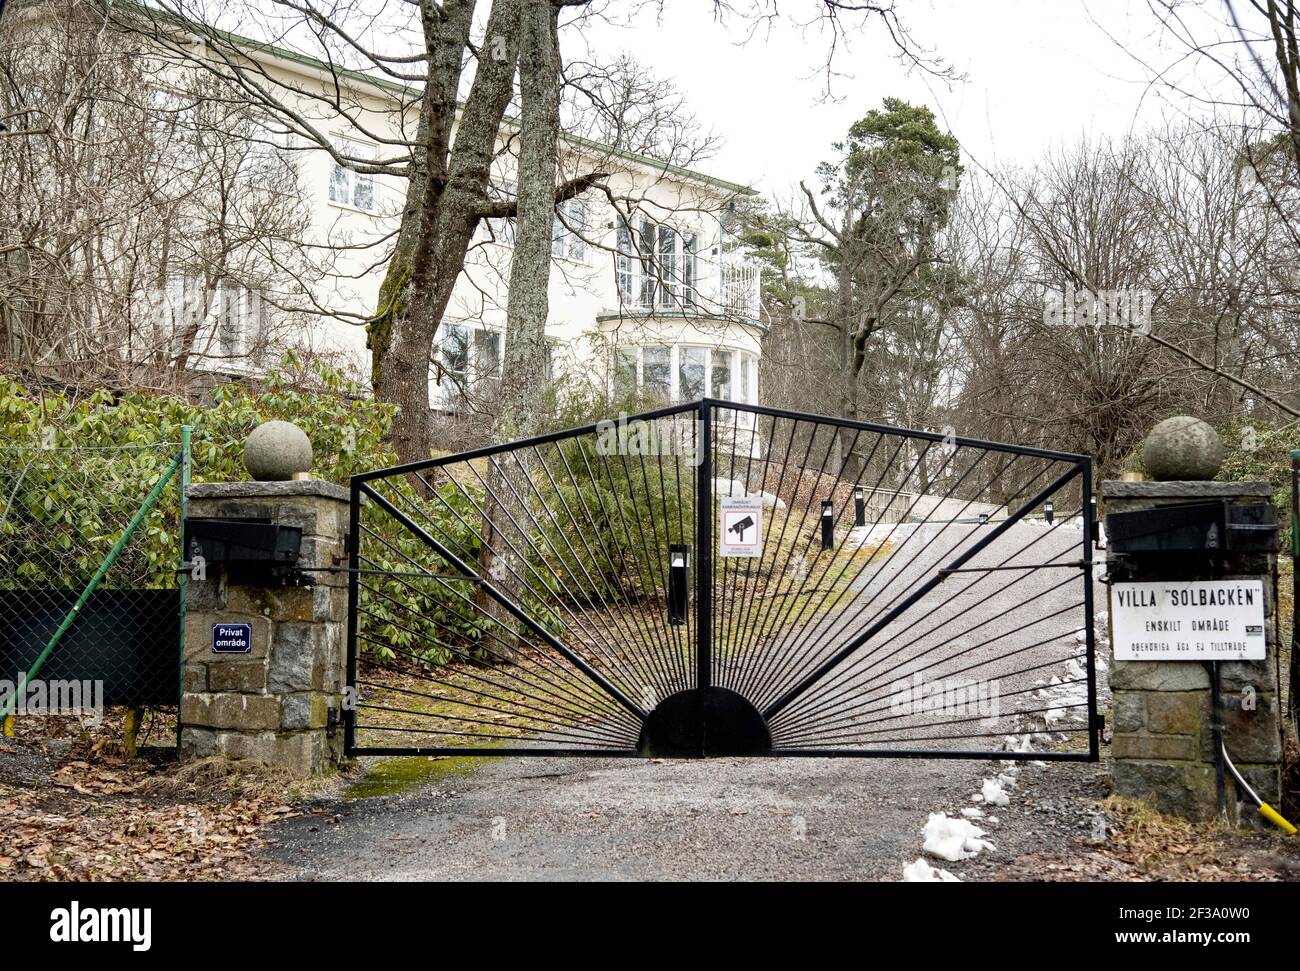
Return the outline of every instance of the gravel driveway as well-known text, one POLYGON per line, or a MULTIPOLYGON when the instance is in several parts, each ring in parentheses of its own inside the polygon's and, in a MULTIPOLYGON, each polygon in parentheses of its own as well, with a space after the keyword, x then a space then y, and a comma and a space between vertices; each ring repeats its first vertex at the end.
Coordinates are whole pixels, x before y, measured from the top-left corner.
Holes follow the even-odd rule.
MULTIPOLYGON (((670 761, 549 759, 478 759, 469 772, 454 772, 391 796, 323 802, 318 814, 286 820, 272 829, 273 855, 296 879, 379 880, 898 880, 903 866, 921 856, 921 830, 930 812, 958 813, 997 764, 952 761, 825 759, 734 759, 670 761)), ((965 879, 996 878, 1000 864, 1023 852, 1037 852, 1089 837, 1094 799, 1102 793, 1095 764, 1054 763, 1024 767, 1010 806, 995 811, 1000 822, 984 825, 997 849, 967 863, 942 864, 965 879)))

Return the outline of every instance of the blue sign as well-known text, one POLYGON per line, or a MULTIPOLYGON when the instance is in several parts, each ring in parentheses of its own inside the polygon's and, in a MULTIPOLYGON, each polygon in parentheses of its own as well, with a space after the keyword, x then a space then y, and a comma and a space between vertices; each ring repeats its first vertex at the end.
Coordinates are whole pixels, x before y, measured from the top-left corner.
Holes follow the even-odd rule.
POLYGON ((252 645, 252 629, 250 624, 214 624, 212 630, 212 653, 250 653, 252 645))

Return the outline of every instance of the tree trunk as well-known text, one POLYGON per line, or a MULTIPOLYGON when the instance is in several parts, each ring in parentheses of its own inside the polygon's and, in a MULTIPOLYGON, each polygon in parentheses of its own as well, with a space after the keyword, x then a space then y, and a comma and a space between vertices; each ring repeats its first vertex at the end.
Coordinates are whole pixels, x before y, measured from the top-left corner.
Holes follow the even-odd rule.
POLYGON ((520 84, 522 103, 516 240, 510 273, 506 339, 499 408, 494 425, 494 437, 499 441, 536 435, 544 418, 544 383, 540 379, 544 369, 546 353, 545 331, 549 306, 548 286, 551 264, 559 117, 560 59, 557 40, 557 11, 548 0, 524 0, 521 18, 520 84))
MULTIPOLYGON (((521 128, 517 191, 517 226, 510 273, 504 360, 498 409, 493 432, 497 442, 537 435, 544 420, 545 387, 541 378, 545 361, 545 329, 549 306, 548 295, 556 189, 560 63, 557 33, 557 10, 549 0, 522 0, 520 12, 520 54, 521 128)), ((526 506, 535 499, 529 480, 531 467, 525 454, 518 453, 490 466, 485 529, 492 538, 481 554, 481 573, 494 578, 516 601, 522 600, 526 589, 529 524, 540 520, 526 506)), ((497 604, 485 602, 482 607, 502 625, 510 628, 513 622, 497 604)))
POLYGON ((431 48, 430 73, 438 84, 433 95, 426 90, 429 120, 412 166, 413 179, 394 257, 381 290, 379 311, 370 326, 374 392, 378 399, 399 406, 389 437, 401 462, 417 461, 429 455, 429 382, 433 342, 487 199, 490 167, 501 122, 510 99, 518 47, 518 0, 494 0, 474 78, 453 143, 448 150, 461 52, 467 47, 474 3, 447 4, 441 13, 426 0, 426 44, 431 48), (436 28, 430 33, 430 17, 436 28))

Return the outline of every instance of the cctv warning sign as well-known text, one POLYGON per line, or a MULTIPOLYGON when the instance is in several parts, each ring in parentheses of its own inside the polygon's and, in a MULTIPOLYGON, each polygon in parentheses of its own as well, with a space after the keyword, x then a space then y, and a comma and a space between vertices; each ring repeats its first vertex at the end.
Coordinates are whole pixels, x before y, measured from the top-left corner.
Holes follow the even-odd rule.
POLYGON ((762 504, 759 498, 722 497, 721 504, 719 555, 723 557, 760 557, 762 542, 762 504))

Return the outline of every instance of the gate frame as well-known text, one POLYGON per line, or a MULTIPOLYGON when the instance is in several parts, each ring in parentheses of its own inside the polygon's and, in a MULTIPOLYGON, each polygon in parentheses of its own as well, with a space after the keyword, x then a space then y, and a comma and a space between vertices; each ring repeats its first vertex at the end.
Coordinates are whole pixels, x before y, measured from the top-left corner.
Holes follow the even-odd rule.
MULTIPOLYGON (((1079 569, 1083 580, 1088 751, 1084 752, 1034 752, 1033 757, 1041 761, 1099 762, 1101 719, 1097 711, 1093 583, 1095 506, 1092 496, 1092 461, 1091 456, 983 440, 708 397, 627 416, 626 421, 650 421, 695 412, 699 422, 695 564, 696 690, 712 687, 712 590, 715 525, 713 502, 713 412, 718 408, 774 418, 854 430, 1068 463, 1072 466, 1044 487, 984 537, 938 571, 881 618, 847 642, 761 712, 765 721, 775 716, 888 625, 1053 494, 1079 477, 1082 560, 1058 566, 1079 569)), ((346 657, 347 689, 356 699, 358 659, 358 601, 362 569, 360 565, 360 518, 363 494, 468 579, 473 579, 491 597, 644 724, 649 714, 546 630, 501 591, 366 484, 372 481, 595 433, 603 423, 596 423, 362 473, 351 477, 347 542, 348 600, 346 657)), ((344 705, 344 751, 347 756, 416 756, 421 755, 643 758, 640 751, 557 747, 357 746, 357 704, 344 705)), ((756 757, 953 759, 1002 761, 1018 753, 1004 751, 893 749, 784 748, 756 757)))

